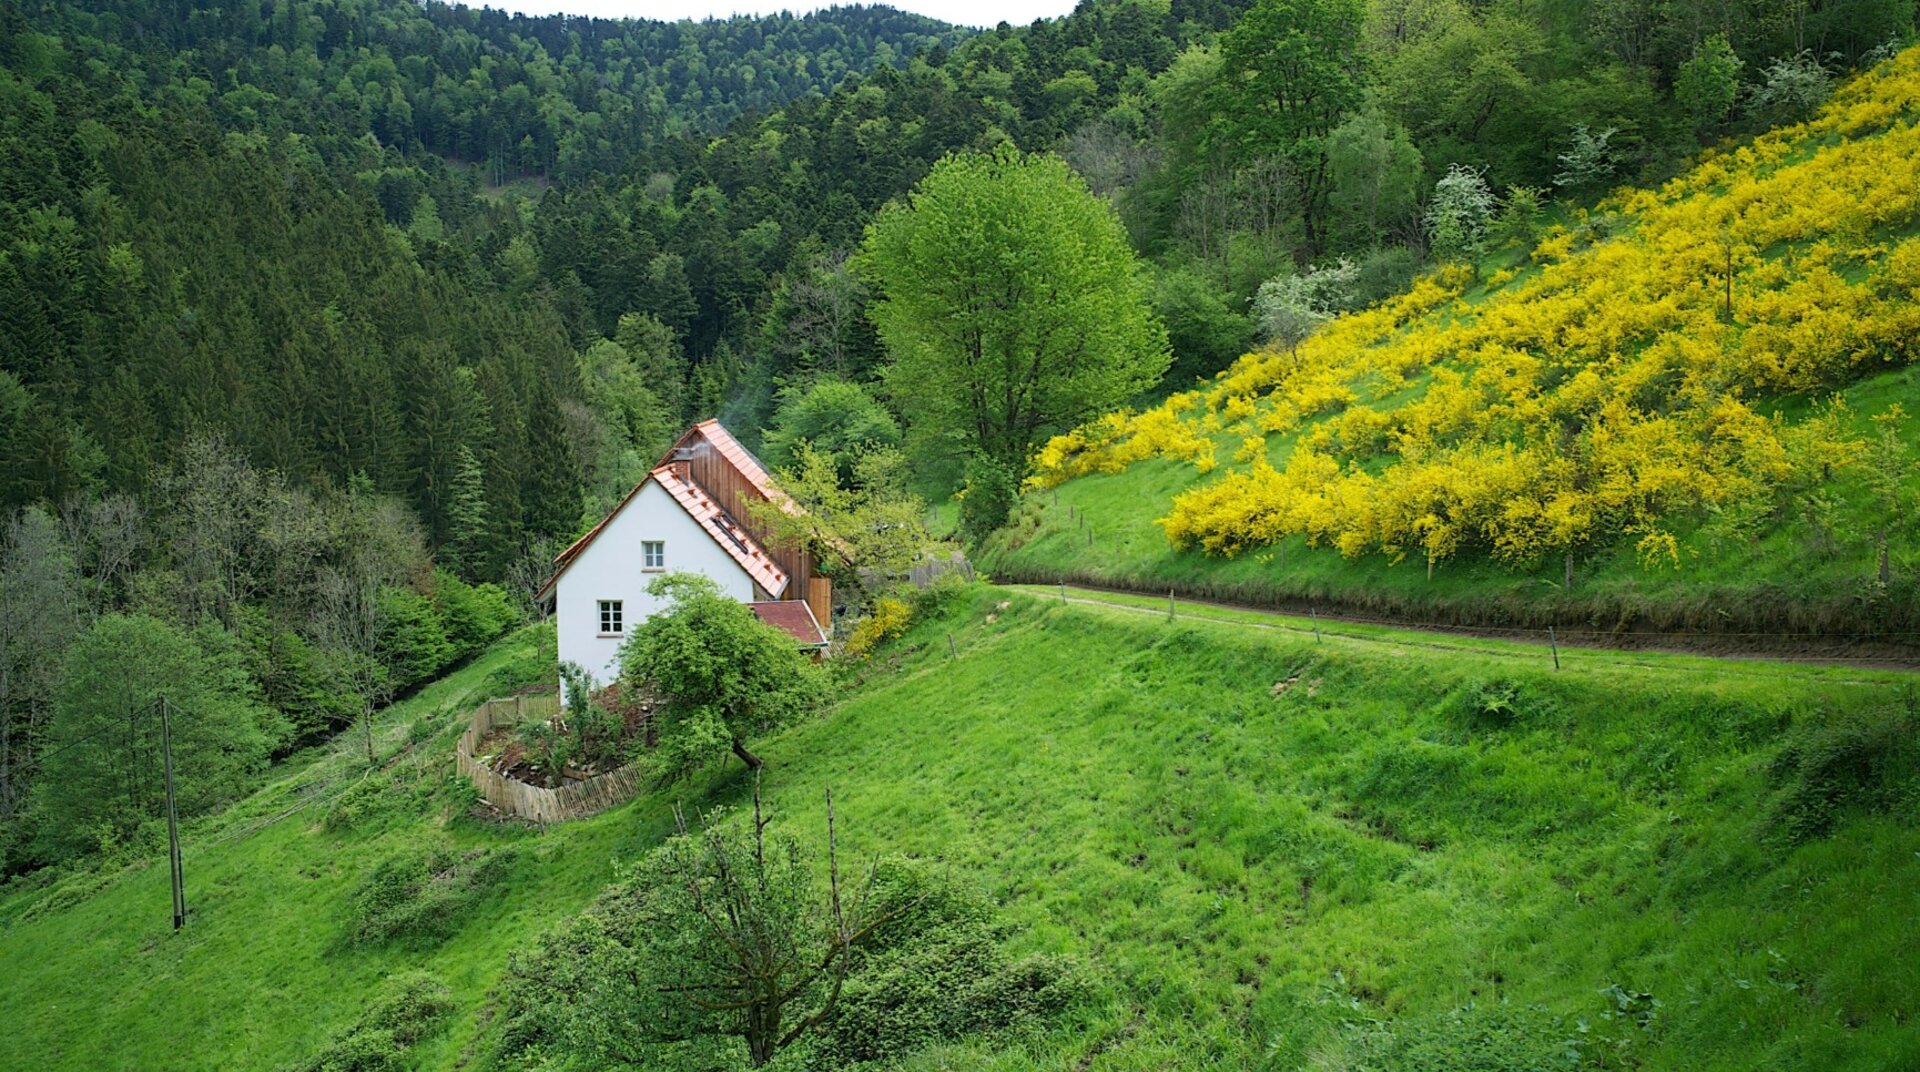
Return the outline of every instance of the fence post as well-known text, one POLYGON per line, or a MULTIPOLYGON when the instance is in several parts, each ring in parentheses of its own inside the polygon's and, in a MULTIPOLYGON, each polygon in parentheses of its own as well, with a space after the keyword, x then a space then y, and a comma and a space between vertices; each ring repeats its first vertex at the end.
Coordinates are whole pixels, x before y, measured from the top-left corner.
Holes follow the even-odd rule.
POLYGON ((1320 631, 1317 613, 1317 607, 1310 607, 1310 612, 1312 616, 1314 634, 1316 638, 1316 643, 1324 643, 1320 631))
POLYGON ((1554 627, 1550 625, 1549 630, 1550 643, 1552 652, 1554 667, 1557 672, 1561 669, 1557 646, 1557 637, 1555 633, 1554 627))
POLYGON ((1169 598, 1168 621, 1172 623, 1175 619, 1175 592, 1173 588, 1169 589, 1169 598))
POLYGON ((170 878, 173 906, 173 929, 177 931, 184 925, 185 911, 182 856, 178 830, 173 767, 171 748, 169 701, 163 693, 160 699, 160 708, 164 761, 165 795, 168 827, 170 878))

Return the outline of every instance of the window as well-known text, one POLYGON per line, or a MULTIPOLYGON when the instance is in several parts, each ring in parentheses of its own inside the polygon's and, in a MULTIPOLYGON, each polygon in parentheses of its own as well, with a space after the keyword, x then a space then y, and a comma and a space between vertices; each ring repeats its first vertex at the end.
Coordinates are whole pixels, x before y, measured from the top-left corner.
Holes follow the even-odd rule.
POLYGON ((642 545, 643 557, 643 568, 647 570, 659 570, 664 569, 664 541, 643 541, 642 545))
POLYGON ((623 602, 616 600, 599 600, 600 634, 619 634, 623 632, 623 602))

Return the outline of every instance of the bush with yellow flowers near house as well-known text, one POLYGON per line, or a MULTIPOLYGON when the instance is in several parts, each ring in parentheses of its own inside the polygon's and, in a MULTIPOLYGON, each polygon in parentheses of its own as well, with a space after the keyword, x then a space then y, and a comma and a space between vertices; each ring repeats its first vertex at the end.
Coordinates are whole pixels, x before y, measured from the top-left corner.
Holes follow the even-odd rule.
POLYGON ((905 601, 891 596, 883 596, 877 600, 870 614, 855 623, 844 645, 843 653, 849 656, 863 658, 879 645, 904 634, 911 621, 912 609, 905 601))
POLYGON ((1767 400, 1795 394, 1820 398, 1859 378, 1920 359, 1920 97, 1920 49, 1909 50, 1848 83, 1814 119, 1708 155, 1690 172, 1655 190, 1624 191, 1546 236, 1522 270, 1468 295, 1471 276, 1457 265, 1434 273, 1397 298, 1329 322, 1295 348, 1249 353, 1205 387, 1139 413, 1115 414, 1055 439, 1034 458, 1040 486, 1161 456, 1213 469, 1215 437, 1226 435, 1232 470, 1177 497, 1162 524, 1173 544, 1228 555, 1295 535, 1353 556, 1374 553, 1439 561, 1469 548, 1518 564, 1624 535, 1647 564, 1681 565, 1676 521, 1762 500, 1774 507, 1864 457, 1846 419, 1831 404, 1791 423, 1762 415, 1767 400), (1290 457, 1269 459, 1271 442, 1290 435, 1290 457))

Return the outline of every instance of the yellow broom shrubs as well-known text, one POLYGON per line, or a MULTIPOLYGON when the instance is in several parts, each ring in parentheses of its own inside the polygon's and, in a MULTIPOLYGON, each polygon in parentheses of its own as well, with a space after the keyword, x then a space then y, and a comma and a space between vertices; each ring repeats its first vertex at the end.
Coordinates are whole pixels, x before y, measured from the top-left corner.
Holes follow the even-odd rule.
POLYGON ((1756 414, 1752 400, 1786 393, 1817 394, 1920 356, 1920 117, 1920 49, 1913 48, 1846 84, 1816 118, 1708 157, 1661 189, 1624 192, 1539 243, 1529 268, 1463 300, 1471 277, 1458 266, 1435 272, 1395 299, 1333 320, 1292 350, 1249 353, 1207 386, 1140 413, 1115 413, 1053 440, 1034 458, 1037 486, 1161 456, 1213 469, 1218 436, 1237 468, 1177 497, 1162 524, 1173 543, 1227 555, 1296 535, 1343 552, 1443 560, 1469 546, 1520 563, 1616 535, 1635 536, 1643 563, 1678 566, 1682 550, 1666 519, 1776 494, 1808 471, 1828 472, 1861 456, 1835 406, 1793 424, 1756 414), (1278 468, 1268 457, 1274 447, 1290 451, 1278 468))

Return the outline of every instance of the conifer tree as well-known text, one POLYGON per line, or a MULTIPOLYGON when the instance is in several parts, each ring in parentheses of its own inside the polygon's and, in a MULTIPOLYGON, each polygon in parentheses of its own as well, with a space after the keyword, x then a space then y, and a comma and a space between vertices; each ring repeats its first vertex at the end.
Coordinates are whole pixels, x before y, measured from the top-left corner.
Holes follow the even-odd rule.
POLYGON ((462 443, 458 451, 449 506, 449 532, 442 556, 448 569, 471 580, 485 573, 488 520, 483 467, 471 448, 462 443))

